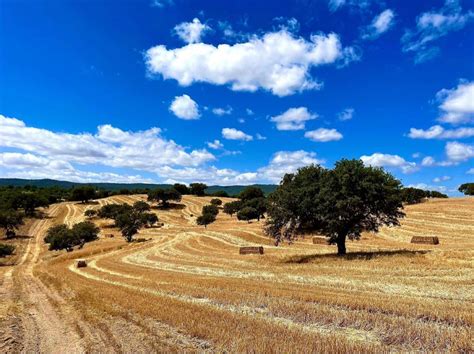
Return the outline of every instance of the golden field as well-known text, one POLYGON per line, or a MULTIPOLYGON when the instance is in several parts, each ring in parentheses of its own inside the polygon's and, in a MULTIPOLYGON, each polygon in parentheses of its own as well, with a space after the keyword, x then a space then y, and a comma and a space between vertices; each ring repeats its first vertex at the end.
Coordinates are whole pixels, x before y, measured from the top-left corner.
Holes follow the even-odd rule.
POLYGON ((127 244, 109 220, 93 219, 102 230, 100 239, 70 253, 48 251, 42 239, 48 227, 57 223, 73 224, 82 220, 85 208, 98 208, 105 203, 134 203, 145 195, 111 197, 89 205, 70 203, 55 204, 47 210, 48 218, 31 221, 24 227, 23 233, 32 237, 19 239, 17 254, 1 268, 1 336, 0 351, 21 352, 158 352, 208 351, 215 352, 290 352, 473 351, 472 337, 474 288, 474 198, 435 199, 421 204, 406 207, 407 216, 398 228, 384 228, 378 235, 364 234, 360 241, 348 242, 348 255, 343 258, 335 256, 335 246, 312 244, 310 237, 277 247, 262 232, 263 221, 247 224, 220 212, 216 222, 206 228, 195 225, 195 218, 211 198, 183 196, 184 209, 155 210, 164 227, 144 229, 135 238, 146 238, 146 242, 127 244), (440 245, 413 245, 409 243, 412 236, 439 236, 440 245), (239 255, 239 246, 265 246, 265 255, 239 255), (76 268, 74 260, 80 258, 88 259, 88 268, 76 268))

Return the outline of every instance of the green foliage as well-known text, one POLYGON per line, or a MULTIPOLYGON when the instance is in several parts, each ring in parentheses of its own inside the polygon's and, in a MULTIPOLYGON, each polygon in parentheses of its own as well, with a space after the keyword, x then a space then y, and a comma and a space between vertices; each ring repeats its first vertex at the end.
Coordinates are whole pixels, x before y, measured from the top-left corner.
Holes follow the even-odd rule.
POLYGON ((249 186, 244 189, 244 190, 240 192, 239 197, 243 202, 245 202, 252 199, 259 198, 264 198, 265 196, 263 192, 260 188, 253 186, 249 186))
POLYGON ((64 224, 57 225, 49 228, 44 239, 45 243, 49 243, 49 250, 60 250, 64 249, 68 252, 72 251, 74 246, 78 246, 82 247, 84 243, 93 241, 97 239, 100 229, 92 223, 87 221, 73 225, 71 229, 64 224))
POLYGON ((268 207, 268 218, 265 231, 279 242, 283 239, 291 240, 299 234, 311 232, 316 232, 329 237, 329 242, 338 244, 338 254, 345 254, 346 250, 345 246, 346 238, 353 239, 358 239, 363 231, 377 232, 381 225, 399 225, 398 219, 404 216, 402 202, 401 185, 399 181, 381 168, 367 167, 359 160, 342 160, 337 162, 334 169, 330 170, 325 169, 318 165, 313 165, 298 169, 298 173, 285 175, 278 188, 269 196, 268 207))
POLYGON ((13 254, 13 253, 15 249, 16 248, 12 245, 6 244, 0 244, 0 257, 4 257, 13 254))
POLYGON ((186 195, 190 194, 190 190, 186 185, 177 183, 173 185, 173 188, 178 191, 181 195, 186 195))
POLYGON ((191 183, 190 186, 190 194, 197 196, 204 196, 205 194, 205 190, 207 189, 207 185, 202 183, 191 183))
POLYGON ((202 214, 210 214, 216 216, 218 215, 219 211, 218 207, 215 205, 214 205, 210 204, 212 205, 207 205, 203 206, 202 210, 202 214))
POLYGON ((242 206, 242 202, 240 201, 233 201, 225 204, 224 205, 223 209, 224 213, 228 214, 231 216, 236 213, 240 210, 242 206))
POLYGON ((111 219, 115 219, 117 215, 121 214, 122 213, 131 211, 132 207, 128 204, 106 204, 99 209, 98 216, 101 218, 111 219))
POLYGON ((244 220, 250 222, 251 220, 258 219, 260 215, 256 208, 251 207, 247 206, 238 211, 237 216, 238 220, 244 220))
POLYGON ((85 216, 89 218, 91 218, 97 215, 98 213, 98 211, 94 209, 87 209, 84 213, 85 216))
POLYGON ((229 195, 226 191, 222 190, 218 190, 218 191, 213 192, 209 195, 211 195, 215 197, 229 197, 229 195))
POLYGON ((401 191, 402 200, 404 203, 411 204, 415 204, 420 203, 425 197, 426 199, 426 192, 423 190, 411 187, 406 187, 408 188, 403 188, 401 191))
POLYGON ((156 189, 148 192, 148 201, 153 202, 161 202, 162 206, 164 207, 168 207, 169 205, 169 201, 174 201, 178 202, 181 201, 182 196, 181 195, 176 189, 164 189, 158 188, 156 189))
POLYGON ((204 225, 207 229, 207 225, 214 222, 216 219, 216 215, 209 213, 203 213, 202 215, 198 217, 196 221, 198 225, 204 225))
POLYGON ((138 201, 133 204, 133 209, 137 210, 140 212, 150 211, 151 209, 150 205, 147 203, 143 201, 138 201))
POLYGON ((249 207, 254 209, 256 210, 258 214, 257 219, 259 220, 263 217, 267 210, 267 203, 265 198, 263 197, 257 197, 255 198, 249 199, 243 202, 241 208, 249 207))
POLYGON ((6 238, 12 238, 16 235, 15 230, 17 230, 19 226, 23 224, 23 217, 20 213, 13 210, 0 210, 0 228, 5 230, 6 238))
POLYGON ((459 191, 460 192, 466 195, 470 196, 474 195, 474 183, 465 183, 461 185, 460 185, 458 189, 459 191))
POLYGON ((71 193, 70 200, 73 201, 80 201, 84 203, 86 203, 90 200, 95 198, 96 196, 96 190, 94 187, 90 186, 80 186, 82 187, 77 187, 72 190, 71 193))
POLYGON ((428 198, 448 198, 448 195, 445 194, 438 191, 427 191, 426 194, 428 198))
POLYGON ((213 205, 218 206, 222 205, 223 202, 221 202, 223 201, 217 198, 213 198, 215 199, 211 199, 210 203, 213 205))

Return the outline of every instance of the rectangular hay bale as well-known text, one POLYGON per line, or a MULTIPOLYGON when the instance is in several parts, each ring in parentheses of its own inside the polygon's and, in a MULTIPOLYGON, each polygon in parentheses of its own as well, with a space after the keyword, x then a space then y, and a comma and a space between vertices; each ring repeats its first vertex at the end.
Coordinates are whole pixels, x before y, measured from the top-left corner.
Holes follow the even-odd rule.
POLYGON ((431 236, 427 237, 423 236, 413 236, 411 240, 411 243, 420 244, 431 244, 435 245, 439 244, 439 240, 438 237, 431 236))
POLYGON ((312 240, 313 244, 321 244, 328 245, 328 242, 326 238, 324 237, 313 237, 312 240))
POLYGON ((79 259, 78 261, 77 259, 76 267, 78 268, 87 267, 87 263, 85 259, 79 259))
POLYGON ((258 246, 260 247, 240 247, 239 252, 239 254, 243 255, 248 254, 264 254, 264 250, 263 246, 258 246))

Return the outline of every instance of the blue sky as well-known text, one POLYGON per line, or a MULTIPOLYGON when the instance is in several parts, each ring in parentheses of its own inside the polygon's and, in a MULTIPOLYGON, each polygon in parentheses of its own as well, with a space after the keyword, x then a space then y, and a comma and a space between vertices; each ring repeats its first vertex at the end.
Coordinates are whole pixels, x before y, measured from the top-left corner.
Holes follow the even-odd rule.
POLYGON ((0 177, 53 178, 77 181, 156 182, 186 182, 201 181, 211 184, 277 183, 283 174, 308 163, 320 163, 329 168, 340 158, 362 158, 366 164, 382 166, 400 178, 404 184, 439 190, 454 194, 458 184, 474 179, 474 1, 413 1, 409 2, 364 0, 275 1, 271 2, 239 1, 225 2, 172 0, 72 1, 22 1, 2 0, 0 6, 0 177))

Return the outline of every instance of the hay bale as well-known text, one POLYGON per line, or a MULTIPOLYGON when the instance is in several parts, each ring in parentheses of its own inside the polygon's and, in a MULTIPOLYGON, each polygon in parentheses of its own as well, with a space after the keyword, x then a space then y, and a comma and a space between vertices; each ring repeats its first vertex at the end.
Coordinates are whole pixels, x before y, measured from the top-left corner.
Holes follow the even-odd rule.
POLYGON ((328 245, 328 242, 326 238, 324 237, 313 237, 312 240, 313 244, 321 244, 328 245))
POLYGON ((76 266, 78 268, 80 268, 87 267, 87 263, 85 259, 79 259, 78 261, 77 259, 76 266))
POLYGON ((432 236, 427 237, 423 236, 413 236, 411 240, 411 243, 418 244, 428 244, 437 245, 439 244, 439 240, 438 237, 432 236))
POLYGON ((258 246, 260 247, 240 247, 239 252, 239 254, 243 255, 248 254, 259 254, 263 255, 264 254, 264 250, 263 246, 258 246))

